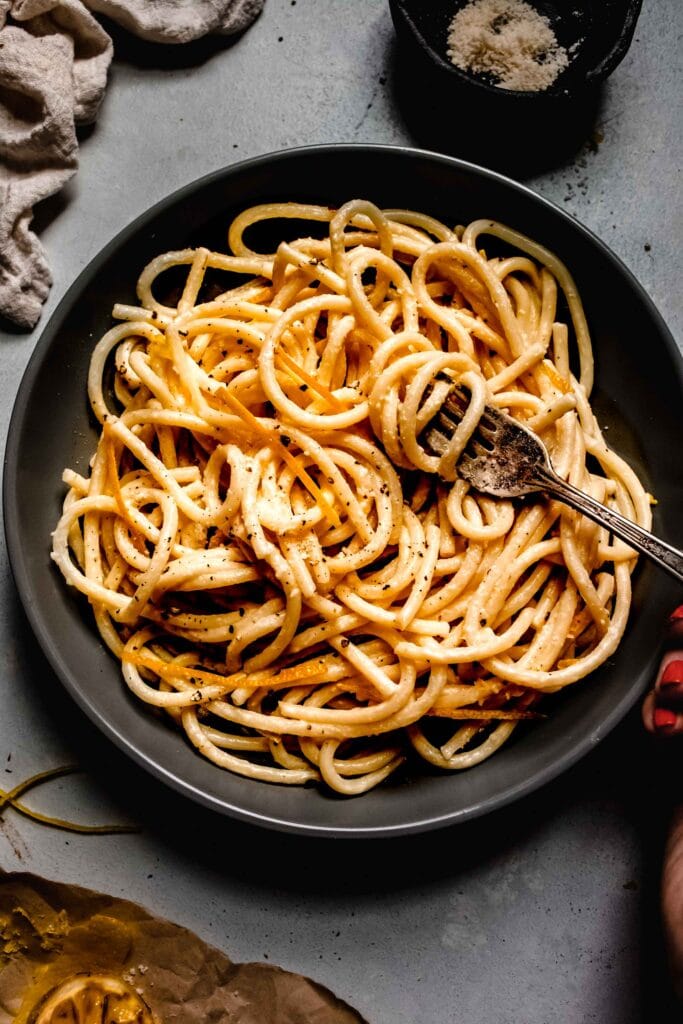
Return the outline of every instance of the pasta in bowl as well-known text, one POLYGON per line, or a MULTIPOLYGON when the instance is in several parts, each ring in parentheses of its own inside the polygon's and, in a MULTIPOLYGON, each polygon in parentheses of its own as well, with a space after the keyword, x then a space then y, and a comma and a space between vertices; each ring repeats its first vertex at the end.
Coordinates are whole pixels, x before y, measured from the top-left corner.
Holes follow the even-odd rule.
POLYGON ((589 402, 593 376, 590 336, 575 284, 567 268, 542 245, 492 220, 450 227, 425 214, 353 200, 336 209, 299 203, 266 204, 244 210, 229 226, 229 254, 200 248, 168 252, 149 263, 138 280, 138 305, 115 305, 116 326, 105 333, 92 354, 87 393, 101 430, 89 477, 67 469, 68 495, 53 540, 53 557, 67 581, 88 596, 101 637, 121 662, 125 683, 138 699, 169 714, 201 755, 232 772, 265 781, 295 784, 318 780, 342 795, 360 794, 379 784, 414 753, 441 770, 471 768, 497 751, 521 720, 537 716, 539 698, 583 679, 614 653, 627 625, 633 551, 575 513, 551 501, 514 502, 480 496, 457 476, 457 459, 489 401, 540 433, 560 474, 645 527, 650 525, 650 498, 628 464, 607 447, 589 402), (444 398, 442 375, 465 383, 473 399, 448 451, 438 458, 423 446, 420 435, 444 398), (316 233, 284 241, 266 255, 247 246, 247 229, 274 219, 315 223, 316 233), (248 280, 211 296, 205 282, 214 270, 246 275, 248 280), (160 293, 164 271, 182 268, 183 282, 173 302, 160 293), (106 385, 111 357, 116 365, 111 393, 106 385))

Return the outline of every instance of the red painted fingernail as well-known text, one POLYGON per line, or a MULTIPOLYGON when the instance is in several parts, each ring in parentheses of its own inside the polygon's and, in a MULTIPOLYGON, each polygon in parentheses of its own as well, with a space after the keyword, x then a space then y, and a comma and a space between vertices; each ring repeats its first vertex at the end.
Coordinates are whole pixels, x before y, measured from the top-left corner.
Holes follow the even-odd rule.
POLYGON ((669 621, 674 621, 683 619, 683 605, 680 605, 673 611, 669 617, 669 621))
POLYGON ((683 660, 676 660, 668 662, 662 674, 660 681, 660 686, 663 686, 683 683, 683 660))
POLYGON ((656 730, 666 732, 670 732, 676 725, 678 716, 673 712, 667 709, 661 708, 655 708, 653 715, 653 723, 656 730))

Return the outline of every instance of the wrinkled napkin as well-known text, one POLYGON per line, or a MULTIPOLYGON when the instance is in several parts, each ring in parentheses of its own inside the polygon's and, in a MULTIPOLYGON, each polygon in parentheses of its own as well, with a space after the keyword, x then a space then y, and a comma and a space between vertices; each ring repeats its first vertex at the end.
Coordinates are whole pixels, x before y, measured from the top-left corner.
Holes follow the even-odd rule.
POLYGON ((30 227, 35 204, 60 190, 78 167, 78 145, 75 127, 95 121, 106 85, 107 73, 113 52, 112 41, 93 14, 104 14, 144 40, 160 43, 185 43, 209 33, 234 34, 246 29, 259 13, 265 0, 0 0, 0 314, 27 330, 35 326, 53 280, 43 247, 30 227))
POLYGON ((0 1024, 26 1024, 33 1019, 35 1008, 59 985, 79 974, 103 974, 131 986, 144 1000, 160 1024, 366 1024, 363 1018, 326 988, 302 976, 265 963, 238 964, 188 930, 153 915, 134 903, 71 885, 56 883, 26 873, 4 873, 0 868, 0 1024))

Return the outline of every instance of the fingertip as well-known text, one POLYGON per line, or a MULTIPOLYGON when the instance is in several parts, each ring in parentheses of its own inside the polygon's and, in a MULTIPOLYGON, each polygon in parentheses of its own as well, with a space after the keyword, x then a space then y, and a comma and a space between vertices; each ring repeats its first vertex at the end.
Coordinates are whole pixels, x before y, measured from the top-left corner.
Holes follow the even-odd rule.
POLYGON ((656 734, 665 736, 672 735, 677 731, 681 731, 682 720, 680 715, 676 712, 667 708, 655 706, 653 713, 653 726, 656 734))
POLYGON ((683 649, 677 648, 666 652, 662 657, 657 672, 655 682, 655 689, 658 689, 664 679, 677 682, 679 675, 683 681, 683 649))
MULTIPOLYGON (((649 733, 661 737, 669 737, 683 733, 683 650, 679 644, 663 655, 656 674, 654 687, 646 696, 642 706, 641 713, 644 726, 649 733)), ((669 624, 675 624, 678 628, 683 622, 683 604, 670 617, 669 624)))
POLYGON ((651 734, 661 738, 667 738, 683 733, 683 714, 672 708, 659 705, 659 693, 652 689, 647 695, 643 703, 641 711, 642 719, 645 729, 651 734))
MULTIPOLYGON (((683 713, 683 653, 679 650, 673 650, 664 655, 660 663, 655 681, 654 694, 654 701, 655 707, 679 715, 683 713)), ((658 719, 662 728, 672 731, 678 723, 669 716, 661 714, 658 719)))

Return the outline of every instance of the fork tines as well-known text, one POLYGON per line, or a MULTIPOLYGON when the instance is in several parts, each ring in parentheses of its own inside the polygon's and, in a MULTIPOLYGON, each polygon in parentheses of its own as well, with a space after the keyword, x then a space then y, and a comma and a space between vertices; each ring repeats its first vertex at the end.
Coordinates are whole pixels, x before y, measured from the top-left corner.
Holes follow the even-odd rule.
MULTIPOLYGON (((440 410, 435 419, 442 415, 452 423, 451 430, 455 428, 463 417, 470 403, 470 392, 464 385, 454 384, 446 397, 440 410)), ((484 409, 477 425, 477 431, 486 436, 494 433, 500 428, 503 418, 499 410, 492 406, 487 404, 484 409)))
POLYGON ((464 385, 456 384, 446 374, 440 373, 436 375, 436 379, 450 385, 450 389, 441 407, 441 412, 448 412, 453 417, 455 417, 456 423, 463 417, 470 403, 470 394, 468 389, 464 385))
MULTIPOLYGON (((452 438, 453 434, 469 407, 471 396, 469 389, 461 384, 455 384, 445 373, 438 373, 435 379, 452 385, 440 408, 423 430, 423 438, 427 445, 438 456, 444 452, 452 438)), ((483 412, 474 435, 471 439, 468 447, 473 454, 485 454, 490 448, 493 438, 500 429, 502 417, 495 408, 487 405, 483 412)))

